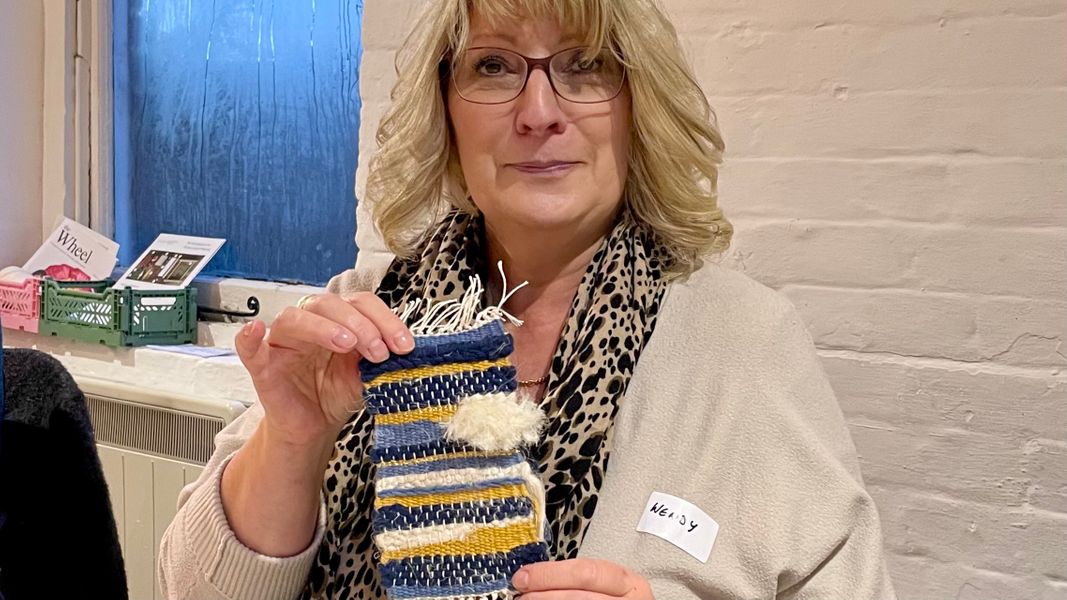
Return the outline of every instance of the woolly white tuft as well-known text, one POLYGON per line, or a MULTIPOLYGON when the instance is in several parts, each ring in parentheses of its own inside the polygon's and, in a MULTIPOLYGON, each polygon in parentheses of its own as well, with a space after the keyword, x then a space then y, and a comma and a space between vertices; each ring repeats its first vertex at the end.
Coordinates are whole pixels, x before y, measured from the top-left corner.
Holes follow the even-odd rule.
POLYGON ((448 440, 465 442, 484 451, 503 451, 517 449, 521 444, 530 445, 537 442, 546 417, 537 405, 525 399, 521 399, 514 393, 472 394, 460 400, 455 414, 447 425, 445 435, 448 440))

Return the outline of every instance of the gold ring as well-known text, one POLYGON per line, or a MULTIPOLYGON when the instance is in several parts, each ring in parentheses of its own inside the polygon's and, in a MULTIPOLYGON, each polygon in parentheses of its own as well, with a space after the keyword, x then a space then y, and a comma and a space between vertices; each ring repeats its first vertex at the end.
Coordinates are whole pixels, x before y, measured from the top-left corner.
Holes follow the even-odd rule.
POLYGON ((316 297, 316 295, 304 295, 297 301, 296 306, 299 309, 305 309, 308 303, 316 297))

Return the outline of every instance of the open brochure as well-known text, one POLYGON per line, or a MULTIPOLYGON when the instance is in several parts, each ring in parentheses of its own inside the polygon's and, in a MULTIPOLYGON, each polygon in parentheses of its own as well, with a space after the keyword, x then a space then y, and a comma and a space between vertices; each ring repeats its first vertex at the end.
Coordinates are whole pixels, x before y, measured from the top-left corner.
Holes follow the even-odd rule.
POLYGON ((106 237, 68 218, 63 218, 58 226, 23 267, 24 272, 40 277, 49 277, 62 281, 77 281, 100 280, 110 277, 115 266, 119 245, 106 237))
POLYGON ((187 236, 168 234, 160 234, 156 239, 114 285, 115 288, 153 289, 158 290, 176 289, 187 287, 193 279, 207 264, 225 242, 225 239, 187 236))

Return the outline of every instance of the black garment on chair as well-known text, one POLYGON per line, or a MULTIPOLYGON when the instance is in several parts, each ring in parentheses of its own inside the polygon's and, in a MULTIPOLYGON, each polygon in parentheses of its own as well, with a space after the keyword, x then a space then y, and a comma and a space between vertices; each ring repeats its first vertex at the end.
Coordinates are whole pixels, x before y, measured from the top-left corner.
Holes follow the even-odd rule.
POLYGON ((32 350, 5 349, 3 360, 4 392, 6 407, 0 438, 0 562, 0 597, 4 600, 31 600, 57 598, 128 599, 124 566, 106 484, 96 450, 85 398, 63 366, 51 356, 32 350))

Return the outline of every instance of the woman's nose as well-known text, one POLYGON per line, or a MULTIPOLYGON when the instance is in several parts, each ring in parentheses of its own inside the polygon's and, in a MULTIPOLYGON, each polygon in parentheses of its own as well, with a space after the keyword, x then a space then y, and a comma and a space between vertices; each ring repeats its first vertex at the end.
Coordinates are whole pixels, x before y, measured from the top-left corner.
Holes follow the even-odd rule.
POLYGON ((564 115, 560 103, 561 99, 557 96, 553 89, 547 73, 544 69, 537 68, 530 75, 525 88, 517 99, 516 112, 516 127, 519 133, 540 133, 550 131, 556 133, 562 132, 565 126, 564 115))

